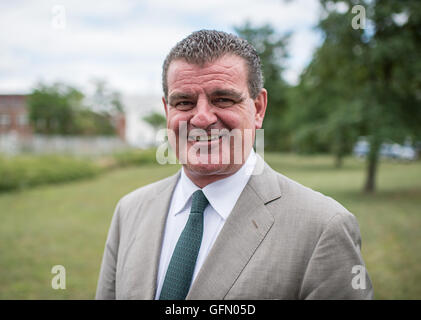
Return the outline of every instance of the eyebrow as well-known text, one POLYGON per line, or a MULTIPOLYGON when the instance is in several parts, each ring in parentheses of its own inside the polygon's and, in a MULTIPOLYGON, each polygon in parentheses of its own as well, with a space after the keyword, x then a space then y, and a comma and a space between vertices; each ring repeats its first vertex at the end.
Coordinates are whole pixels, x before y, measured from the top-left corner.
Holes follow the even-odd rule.
MULTIPOLYGON (((229 97, 235 100, 240 101, 244 100, 243 96, 241 93, 231 89, 216 89, 211 92, 208 96, 211 97, 229 97)), ((197 95, 192 93, 178 92, 171 94, 168 99, 170 105, 173 105, 176 101, 183 100, 193 100, 197 98, 197 95)))
POLYGON ((188 100, 193 99, 197 96, 194 94, 186 93, 182 93, 180 92, 178 93, 174 93, 169 96, 168 101, 169 99, 169 104, 172 105, 175 101, 187 99, 188 100))
POLYGON ((210 96, 221 96, 230 97, 234 99, 235 100, 242 100, 244 99, 242 94, 241 93, 231 89, 216 89, 210 93, 210 96))

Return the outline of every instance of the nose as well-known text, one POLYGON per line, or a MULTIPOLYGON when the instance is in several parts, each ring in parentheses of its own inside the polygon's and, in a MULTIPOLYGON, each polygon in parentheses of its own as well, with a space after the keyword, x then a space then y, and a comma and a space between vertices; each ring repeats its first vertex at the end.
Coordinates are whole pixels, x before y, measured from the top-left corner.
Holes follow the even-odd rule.
POLYGON ((212 112, 212 107, 210 106, 206 97, 200 97, 197 102, 195 109, 195 113, 191 119, 190 120, 190 124, 197 128, 206 129, 213 124, 217 123, 217 117, 213 111, 212 112))

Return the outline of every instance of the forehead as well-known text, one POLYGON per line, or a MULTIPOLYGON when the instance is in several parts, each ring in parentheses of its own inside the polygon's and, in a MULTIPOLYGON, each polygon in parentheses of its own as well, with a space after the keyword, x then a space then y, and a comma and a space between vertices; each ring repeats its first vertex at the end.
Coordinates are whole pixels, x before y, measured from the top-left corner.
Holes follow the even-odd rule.
POLYGON ((245 60, 239 56, 231 55, 226 55, 212 62, 203 65, 192 64, 180 59, 172 61, 168 69, 167 80, 169 93, 176 91, 186 91, 209 90, 224 88, 225 89, 248 90, 247 83, 247 68, 245 60))

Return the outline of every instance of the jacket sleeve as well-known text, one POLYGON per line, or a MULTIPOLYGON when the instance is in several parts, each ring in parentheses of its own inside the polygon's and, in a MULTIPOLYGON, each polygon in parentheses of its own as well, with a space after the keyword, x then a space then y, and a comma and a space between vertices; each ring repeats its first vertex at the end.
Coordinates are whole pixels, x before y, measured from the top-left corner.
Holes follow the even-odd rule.
POLYGON ((361 244, 361 238, 358 224, 354 216, 348 212, 343 213, 339 213, 332 217, 326 225, 316 245, 308 264, 304 275, 299 298, 302 299, 373 299, 373 288, 360 252, 361 244))
POLYGON ((119 219, 120 201, 116 207, 112 220, 105 246, 100 272, 95 299, 102 300, 109 300, 116 299, 115 289, 116 281, 116 273, 117 259, 119 247, 120 237, 120 226, 119 219))

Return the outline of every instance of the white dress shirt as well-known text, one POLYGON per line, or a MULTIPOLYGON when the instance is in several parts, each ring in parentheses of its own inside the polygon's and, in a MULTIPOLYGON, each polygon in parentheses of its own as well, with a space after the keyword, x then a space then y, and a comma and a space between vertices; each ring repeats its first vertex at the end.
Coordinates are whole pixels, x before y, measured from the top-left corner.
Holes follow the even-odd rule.
MULTIPOLYGON (((252 148, 248 158, 245 163, 235 174, 207 185, 202 190, 209 202, 204 212, 204 225, 202 243, 198 255, 192 281, 192 284, 197 275, 225 222, 235 205, 246 184, 247 184, 256 162, 256 154, 252 148)), ((166 272, 178 239, 186 224, 190 213, 192 198, 192 194, 200 188, 189 179, 182 168, 180 177, 175 188, 171 201, 166 223, 165 231, 161 253, 157 281, 157 289, 155 299, 159 299, 166 272)))

